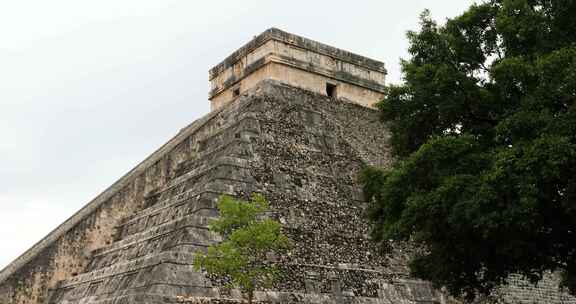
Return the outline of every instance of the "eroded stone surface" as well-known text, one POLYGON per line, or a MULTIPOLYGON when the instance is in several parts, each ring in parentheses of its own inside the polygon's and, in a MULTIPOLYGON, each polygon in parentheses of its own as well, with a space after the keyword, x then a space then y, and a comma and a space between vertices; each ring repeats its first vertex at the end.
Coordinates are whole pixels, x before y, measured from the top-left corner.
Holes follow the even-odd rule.
MULTIPOLYGON (((192 124, 147 160, 48 237, 47 241, 38 245, 0 274, 0 304, 46 303, 51 304, 214 303, 234 303, 240 300, 239 292, 222 289, 217 282, 194 270, 192 263, 193 252, 220 240, 206 229, 208 221, 216 215, 215 202, 224 193, 246 198, 253 192, 260 192, 270 200, 273 211, 270 216, 278 219, 295 245, 287 255, 274 258, 285 274, 273 289, 256 293, 256 301, 265 303, 455 303, 427 283, 410 278, 405 266, 410 249, 400 243, 392 256, 381 256, 367 237, 368 227, 362 215, 366 207, 357 180, 357 173, 364 164, 386 167, 391 163, 388 144, 389 134, 375 110, 266 80, 234 102, 192 124)), ((562 296, 551 286, 521 290, 538 303, 573 303, 572 298, 562 296)))
POLYGON ((384 63, 274 28, 270 28, 256 37, 228 57, 209 71, 211 86, 209 97, 212 109, 218 109, 253 87, 265 79, 272 79, 292 86, 301 88, 324 95, 330 95, 349 100, 368 107, 383 98, 386 71, 384 63))

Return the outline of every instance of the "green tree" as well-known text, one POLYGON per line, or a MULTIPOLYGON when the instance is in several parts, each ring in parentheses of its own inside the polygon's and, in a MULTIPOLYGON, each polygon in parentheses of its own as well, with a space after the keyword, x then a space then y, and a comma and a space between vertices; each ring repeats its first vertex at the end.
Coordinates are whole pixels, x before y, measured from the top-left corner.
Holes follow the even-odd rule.
POLYGON ((471 7, 460 16, 450 19, 442 26, 435 23, 426 12, 422 14, 420 31, 408 33, 410 58, 401 62, 404 84, 387 86, 386 98, 377 105, 392 132, 391 141, 397 162, 390 170, 367 168, 362 175, 366 197, 372 204, 369 215, 373 223, 373 238, 386 247, 389 240, 412 240, 421 249, 410 262, 411 271, 416 276, 446 287, 455 295, 470 298, 490 292, 511 274, 521 274, 533 282, 538 282, 546 271, 560 271, 563 275, 563 285, 576 294, 576 105, 576 0, 492 0, 471 7))
POLYGON ((208 248, 206 253, 197 252, 194 261, 195 268, 199 271, 202 267, 210 274, 230 279, 230 284, 241 289, 247 295, 248 303, 252 303, 254 291, 258 288, 269 287, 279 275, 278 268, 267 260, 270 253, 280 253, 290 247, 290 240, 282 233, 280 223, 264 216, 269 209, 269 204, 262 195, 254 194, 251 201, 237 200, 229 196, 223 196, 219 199, 218 206, 220 217, 209 224, 210 231, 223 235, 223 241, 208 248))

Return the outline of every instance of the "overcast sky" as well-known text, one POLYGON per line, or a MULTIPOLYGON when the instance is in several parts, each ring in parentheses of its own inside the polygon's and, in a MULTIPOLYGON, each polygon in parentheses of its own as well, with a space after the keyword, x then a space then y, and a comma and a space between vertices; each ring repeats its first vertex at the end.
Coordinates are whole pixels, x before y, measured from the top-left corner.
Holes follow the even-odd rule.
POLYGON ((0 1, 0 269, 5 266, 169 139, 181 128, 209 112, 207 70, 256 35, 270 27, 275 27, 385 62, 389 72, 388 82, 400 82, 399 57, 407 57, 405 31, 417 28, 419 13, 426 8, 431 9, 433 18, 441 22, 464 11, 474 1, 466 0, 415 0, 393 1, 375 0, 339 1, 271 1, 113 0, 86 1, 76 0, 0 1))

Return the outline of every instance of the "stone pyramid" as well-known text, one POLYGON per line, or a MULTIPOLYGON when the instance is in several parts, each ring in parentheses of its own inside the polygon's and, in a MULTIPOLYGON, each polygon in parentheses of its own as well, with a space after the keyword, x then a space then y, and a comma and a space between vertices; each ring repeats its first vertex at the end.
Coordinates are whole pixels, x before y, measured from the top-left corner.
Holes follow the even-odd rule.
MULTIPOLYGON (((261 303, 341 303, 390 304, 459 303, 425 282, 409 277, 406 265, 411 246, 399 243, 392 254, 382 255, 368 239, 368 226, 363 217, 366 207, 356 176, 363 165, 390 166, 389 133, 378 112, 353 99, 367 100, 378 95, 379 84, 374 82, 384 70, 376 62, 271 28, 232 56, 244 58, 266 43, 275 53, 264 52, 241 70, 234 66, 238 60, 229 58, 211 71, 213 111, 185 128, 158 150, 7 267, 0 274, 0 304, 99 304, 238 303, 242 297, 237 291, 224 288, 218 283, 192 267, 193 253, 219 241, 218 236, 207 231, 207 223, 217 215, 215 204, 220 195, 227 194, 245 198, 254 192, 262 193, 271 203, 274 217, 278 219, 295 245, 286 256, 271 257, 281 268, 283 276, 273 288, 256 292, 256 300, 261 303), (312 52, 310 63, 292 58, 280 48, 269 43, 275 39, 312 52), (273 70, 263 77, 256 72, 272 65, 268 61, 299 68, 292 70, 273 70), (327 53, 343 62, 331 65, 336 71, 317 68, 314 64, 325 63, 327 53), (367 80, 346 65, 351 62, 373 71, 367 80), (314 77, 300 74, 303 68, 316 73, 314 77), (239 70, 242 75, 226 74, 228 69, 239 70), (287 81, 273 80, 279 75, 286 75, 287 81), (238 79, 242 79, 243 88, 238 87, 238 79), (264 79, 253 79, 252 74, 264 79)), ((552 280, 535 287, 514 279, 513 286, 502 290, 500 296, 518 303, 576 303, 574 299, 558 291, 552 280)))
MULTIPOLYGON (((265 81, 237 101, 213 112, 186 128, 145 162, 147 166, 132 176, 93 211, 94 215, 84 219, 63 236, 56 248, 47 248, 47 255, 19 270, 20 274, 34 279, 12 286, 13 303, 27 303, 35 301, 53 304, 76 303, 177 303, 178 297, 233 298, 238 296, 220 288, 192 267, 193 252, 217 241, 217 237, 206 230, 207 220, 215 215, 215 201, 223 193, 244 197, 253 192, 263 193, 272 204, 275 215, 283 224, 287 233, 296 244, 289 256, 277 257, 285 275, 273 291, 257 293, 257 300, 290 302, 397 303, 398 298, 407 303, 436 303, 440 299, 427 283, 408 279, 400 257, 397 261, 381 258, 366 238, 367 227, 361 217, 365 207, 355 176, 363 164, 388 165, 387 144, 388 133, 380 122, 377 112, 355 104, 347 103, 271 81, 265 81), (50 274, 50 267, 63 267, 58 263, 69 263, 71 273, 49 290, 46 285, 35 287, 36 275, 50 274), (104 241, 104 245, 88 252, 82 245, 97 237, 104 241), (83 253, 81 260, 58 258, 62 254, 83 253), (119 218, 118 223, 108 229, 104 228, 109 217, 119 218), (46 267, 38 265, 44 259, 51 260, 46 267)), ((4 285, 14 281, 14 274, 4 285)))

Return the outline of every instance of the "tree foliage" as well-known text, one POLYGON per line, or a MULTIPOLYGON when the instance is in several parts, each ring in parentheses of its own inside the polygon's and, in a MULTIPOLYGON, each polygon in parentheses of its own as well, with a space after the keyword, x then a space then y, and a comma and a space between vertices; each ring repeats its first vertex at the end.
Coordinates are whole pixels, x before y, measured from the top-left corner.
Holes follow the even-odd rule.
POLYGON ((369 215, 373 222, 373 237, 384 246, 390 239, 414 241, 426 248, 411 260, 410 267, 414 275, 448 288, 453 294, 472 298, 476 295, 489 293, 512 273, 521 274, 536 283, 546 271, 562 271, 564 285, 576 294, 576 105, 576 0, 492 0, 471 7, 460 16, 450 19, 442 26, 435 23, 426 12, 422 14, 420 31, 408 33, 410 58, 401 62, 404 84, 388 86, 385 99, 378 104, 384 121, 389 125, 393 135, 391 140, 397 162, 391 170, 365 169, 362 178, 367 198, 373 203, 369 215))
POLYGON ((239 288, 248 295, 248 303, 251 303, 255 289, 263 287, 269 287, 279 275, 277 268, 267 260, 267 254, 284 251, 290 247, 290 240, 282 233, 280 223, 264 216, 269 209, 269 204, 264 197, 255 193, 250 201, 237 200, 229 196, 222 196, 217 204, 221 216, 209 224, 210 231, 223 235, 223 242, 209 247, 206 253, 197 252, 193 263, 198 271, 203 267, 209 274, 229 278, 231 285, 239 288))

